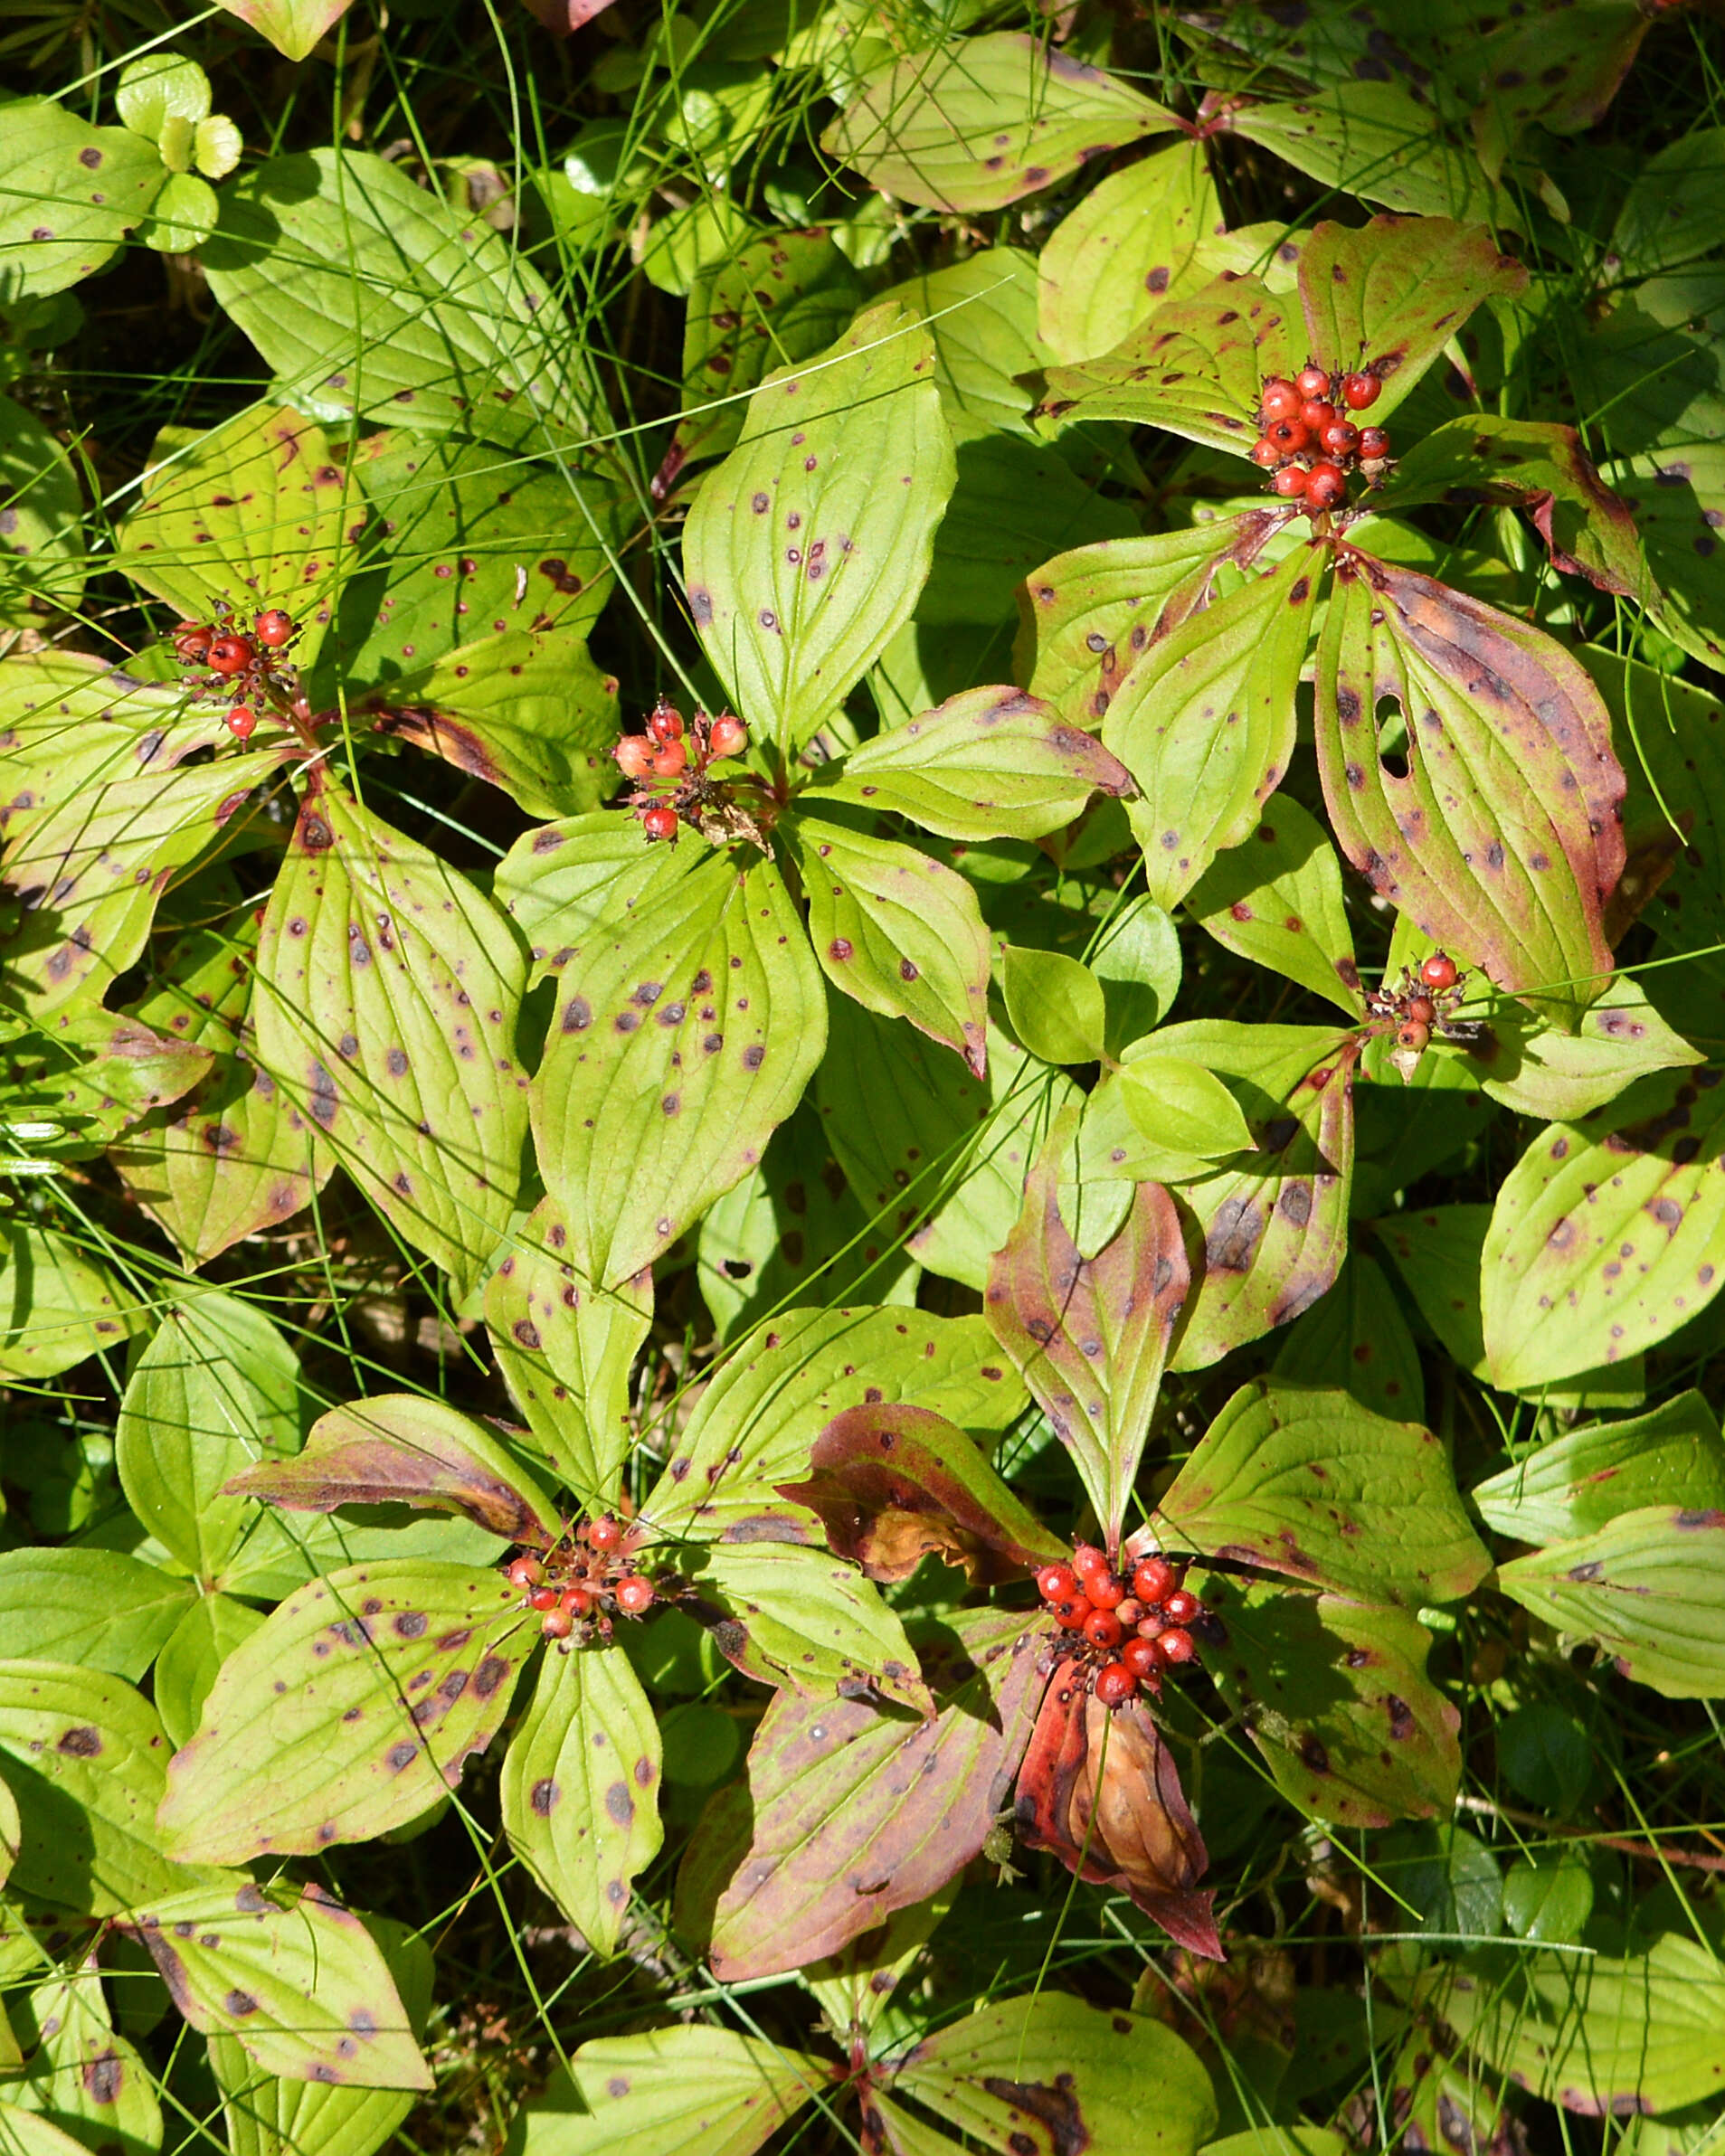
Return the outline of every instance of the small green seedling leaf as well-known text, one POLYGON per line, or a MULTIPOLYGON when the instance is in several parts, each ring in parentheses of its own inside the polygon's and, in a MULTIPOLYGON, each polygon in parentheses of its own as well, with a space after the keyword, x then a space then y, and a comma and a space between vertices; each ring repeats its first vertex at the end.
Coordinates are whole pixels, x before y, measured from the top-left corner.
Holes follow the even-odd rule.
POLYGON ((115 93, 115 104, 124 127, 149 140, 159 142, 165 124, 172 118, 194 124, 211 113, 212 95, 209 80, 202 67, 190 58, 157 51, 128 63, 121 70, 115 93))
POLYGON ((1060 952, 1008 945, 1001 953, 1000 985, 1009 1019, 1021 1045, 1042 1061, 1058 1065, 1095 1063, 1104 1054, 1107 1008, 1101 981, 1089 968, 1060 952))

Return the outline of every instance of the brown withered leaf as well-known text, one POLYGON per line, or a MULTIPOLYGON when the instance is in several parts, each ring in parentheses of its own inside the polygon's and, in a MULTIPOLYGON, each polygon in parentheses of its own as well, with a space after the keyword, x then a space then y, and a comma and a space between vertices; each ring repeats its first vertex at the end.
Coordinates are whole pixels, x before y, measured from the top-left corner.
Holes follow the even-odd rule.
POLYGON ((1082 1878, 1123 1891, 1181 1945, 1209 1959, 1224 1958, 1212 1912, 1214 1891, 1197 1888, 1208 1867, 1208 1852, 1184 1798, 1175 1762, 1142 1702, 1111 1710, 1094 1699, 1077 1663, 1066 1660, 1054 1669, 1018 1777, 1016 1806, 1019 1832, 1029 1846, 1049 1850, 1082 1878))

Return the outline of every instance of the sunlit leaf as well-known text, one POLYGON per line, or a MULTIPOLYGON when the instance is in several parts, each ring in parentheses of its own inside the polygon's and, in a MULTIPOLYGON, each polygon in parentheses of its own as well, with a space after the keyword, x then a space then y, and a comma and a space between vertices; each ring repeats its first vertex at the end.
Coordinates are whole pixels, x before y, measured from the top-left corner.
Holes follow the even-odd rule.
POLYGON ((177 1748, 194 1735, 204 1705, 223 1664, 264 1621, 263 1612, 226 1593, 201 1594, 192 1603, 156 1660, 152 1679, 152 1695, 171 1745, 177 1748))
POLYGON ((5 588, 0 592, 0 623, 9 629, 23 627, 37 613, 77 609, 85 583, 85 542, 81 525, 82 498, 78 478, 64 448, 33 413, 10 398, 0 398, 0 494, 5 528, 0 534, 0 563, 5 569, 5 588))
POLYGON ((118 1551, 66 1546, 16 1547, 0 1554, 0 1658, 57 1660, 137 1682, 197 1595, 193 1584, 118 1551))
POLYGON ((1229 117, 1229 130, 1266 149, 1325 186, 1338 186, 1392 212, 1417 213, 1426 225, 1447 217, 1520 233, 1523 222, 1508 192, 1492 184, 1471 144, 1464 148, 1439 131, 1431 107, 1392 81, 1353 80, 1291 103, 1251 104, 1229 117))
POLYGON ((113 257, 128 233, 141 222, 168 175, 154 145, 121 128, 95 128, 59 104, 44 99, 17 99, 7 104, 5 149, 0 155, 0 255, 7 265, 0 277, 0 298, 10 303, 28 295, 58 292, 92 274, 113 257))
POLYGON ((934 1706, 900 1622, 866 1578, 826 1552, 782 1542, 709 1546, 692 1585, 702 1614, 722 1652, 745 1675, 813 1699, 867 1696, 928 1716, 934 1706))
POLYGON ((346 12, 352 0, 219 0, 219 5, 253 28, 289 61, 303 61, 346 12))
POLYGON ((1583 1015, 1574 1034, 1538 1022, 1531 1013, 1513 1006, 1501 1007, 1492 1021, 1492 1046, 1484 1063, 1482 1089, 1488 1096, 1521 1114, 1552 1121, 1576 1121, 1604 1107, 1635 1080, 1654 1072, 1702 1063, 1705 1054, 1677 1033, 1650 1003, 1640 982, 1620 976, 1583 1015))
POLYGON ((562 819, 524 835, 497 865, 492 894, 515 922, 531 948, 533 982, 563 970, 592 933, 643 912, 702 865, 703 856, 692 846, 648 846, 633 818, 594 813, 562 819))
POLYGON ((750 2156, 829 2079, 828 2061, 726 2028, 698 2024, 588 2041, 573 2056, 573 2076, 559 2071, 543 2099, 525 2106, 520 2115, 520 2156, 750 2156))
POLYGON ((98 1351, 112 1351, 147 1327, 147 1317, 134 1292, 105 1261, 62 1232, 14 1221, 0 1229, 0 1374, 28 1379, 43 1379, 71 1367, 98 1351))
POLYGON ((1224 222, 1204 143, 1189 137, 1110 175, 1084 196, 1049 236, 1039 257, 1038 318, 1041 336, 1061 362, 1080 362, 1112 350, 1162 298, 1179 298, 1210 279, 1199 248, 1224 222))
POLYGON ((1725 1449, 1718 1417, 1701 1393, 1688 1389, 1642 1415, 1620 1422, 1593 1423, 1567 1432, 1473 1489, 1472 1499, 1491 1527, 1523 1544, 1553 1542, 1603 1527, 1623 1512, 1657 1505, 1725 1509, 1725 1449))
POLYGON ((1094 1064, 1104 1054, 1107 1012, 1102 982, 1087 966, 1058 951, 1018 948, 1008 944, 1001 954, 1000 988, 1009 1019, 1020 1043, 1039 1060, 1057 1064, 1094 1064))
POLYGON ((982 248, 945 266, 923 271, 880 296, 903 305, 925 321, 935 349, 935 375, 947 419, 956 442, 1031 432, 1027 415, 1032 394, 1022 379, 1048 357, 1037 337, 1037 258, 1009 246, 982 248))
POLYGON ((9 2002, 13 2013, 38 2036, 25 2076, 7 2082, 8 2105, 40 2113, 71 2133, 74 2144, 120 2151, 122 2156, 154 2156, 163 2142, 163 2119, 151 2073, 133 2044, 115 2030, 100 1982, 92 1981, 93 1972, 61 1973, 9 2002))
POLYGON ((1354 1014, 1362 1009, 1360 982, 1342 894, 1340 865, 1323 827, 1295 801, 1282 796, 1242 844, 1220 854, 1188 895, 1188 911, 1223 945, 1285 976, 1354 1014))

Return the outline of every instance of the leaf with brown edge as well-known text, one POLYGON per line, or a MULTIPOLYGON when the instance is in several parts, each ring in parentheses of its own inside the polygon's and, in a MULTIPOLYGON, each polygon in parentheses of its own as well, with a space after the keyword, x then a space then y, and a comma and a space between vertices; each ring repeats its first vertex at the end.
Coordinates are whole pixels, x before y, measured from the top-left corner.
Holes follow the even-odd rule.
POLYGON ((1227 270, 1198 292, 1163 302, 1110 351, 1081 364, 1048 368, 1037 416, 1056 429, 1101 420, 1152 424, 1191 440, 1246 458, 1257 433, 1256 416, 1263 379, 1295 365, 1291 302, 1273 295, 1257 279, 1227 270))
POLYGON ((516 1026, 526 973, 525 956, 493 903, 433 849, 400 834, 315 771, 306 788, 285 864, 270 896, 261 933, 254 1000, 258 1062, 285 1099, 396 1231, 452 1274, 459 1294, 469 1292, 509 1223, 519 1183, 527 1119, 526 1080, 517 1057, 516 1026))
POLYGON ((1307 1816, 1350 1827, 1383 1827, 1398 1819, 1451 1816, 1460 1779, 1459 1714, 1425 1674, 1432 1634, 1404 1610, 1328 1595, 1291 1594, 1275 1584, 1246 1584, 1208 1574, 1196 1591, 1226 1629, 1226 1643, 1206 1649, 1206 1664, 1230 1711, 1240 1716, 1280 1789, 1307 1816))
POLYGON ((825 1047, 825 996, 802 924, 778 867, 763 860, 741 874, 729 856, 706 854, 675 885, 658 885, 630 917, 609 916, 573 950, 561 974, 559 1006, 531 1093, 540 1170, 567 1224, 570 1261, 602 1288, 617 1288, 656 1261, 712 1201, 754 1167, 771 1132, 791 1112, 825 1047))
POLYGON ((986 1609, 958 1613, 950 1626, 925 1627, 918 1641, 924 1675, 943 1705, 933 1721, 885 1714, 863 1700, 806 1701, 782 1692, 768 1707, 750 1748, 749 1787, 754 1804, 753 1841, 718 1897, 709 1961, 719 1981, 734 1982, 791 1969, 836 1952, 892 1914, 936 1892, 981 1850, 1009 1789, 1029 1732, 1042 1682, 1037 1672, 1038 1621, 1019 1613, 986 1609))
POLYGON ((504 1758, 500 1796, 503 1821, 513 1849, 594 1952, 614 1953, 634 1879, 658 1852, 663 1839, 658 1802, 662 1762, 659 1726, 628 1657, 619 1649, 553 1643, 541 1661, 535 1694, 504 1758))
POLYGON ((976 1585, 991 1585, 1065 1556, 1067 1548, 1022 1505, 969 1436, 944 1417, 927 1409, 882 1404, 845 1409, 824 1428, 810 1451, 809 1480, 779 1486, 781 1495, 819 1514, 831 1548, 878 1582, 909 1579, 928 1553, 963 1568, 976 1585))
POLYGON ((989 1323, 1068 1450, 1102 1525, 1107 1549, 1115 1549, 1155 1407, 1171 1341, 1191 1281, 1179 1215, 1166 1189, 1152 1181, 1137 1184, 1123 1226, 1093 1259, 1083 1258, 1060 1210, 1058 1179, 1071 1130, 1064 1122, 1048 1141, 1026 1183, 1024 1205, 1017 1225, 991 1265, 984 1300, 989 1323))
POLYGON ((1141 1700, 1112 1710, 1093 1697, 1087 1668, 1069 1659, 1057 1663, 1050 1678, 1018 1777, 1015 1801, 1018 1831, 1029 1847, 1049 1850, 1080 1877, 1124 1893, 1180 1945, 1204 1959, 1224 1959, 1212 1913, 1214 1891, 1198 1888, 1209 1858, 1184 1796, 1177 1768, 1148 1707, 1141 1700))
POLYGON ((1489 298, 1514 298, 1527 285, 1527 270, 1500 251, 1484 226, 1465 226, 1443 218, 1379 215, 1359 229, 1321 222, 1307 238, 1298 268, 1299 291, 1311 354, 1319 365, 1333 371, 1368 369, 1383 383, 1379 400, 1370 409, 1374 425, 1397 408, 1478 306, 1489 298))
POLYGON ((907 1020, 928 1036, 960 1053, 977 1078, 986 1075, 986 1025, 990 943, 972 885, 960 875, 910 847, 810 815, 782 825, 801 870, 809 903, 809 936, 820 967, 833 985, 871 1011, 907 1020))
POLYGON ((814 1699, 865 1697, 932 1717, 934 1706, 900 1621, 867 1579, 826 1551, 776 1541, 748 1545, 712 1544, 702 1553, 700 1569, 692 1582, 693 1611, 709 1626, 720 1651, 744 1675, 814 1699))
POLYGON ((332 1409, 315 1423, 302 1451, 290 1460, 265 1462, 245 1470, 224 1485, 224 1492, 242 1494, 290 1510, 326 1514, 343 1505, 400 1503, 460 1513, 506 1541, 549 1546, 560 1529, 552 1496, 479 1424, 434 1398, 403 1394, 384 1395, 332 1409))
POLYGON ((1601 913, 1624 866, 1624 774, 1612 751, 1608 713, 1585 670, 1553 640, 1510 616, 1420 574, 1344 547, 1341 552, 1318 658, 1314 733, 1325 799, 1337 839, 1355 866, 1432 940, 1478 963, 1498 986, 1574 1019, 1597 995, 1612 969, 1601 913), (1377 746, 1387 707, 1405 723, 1405 774, 1389 769, 1377 746))
POLYGON ((1140 797, 1128 804, 1128 818, 1142 850, 1149 894, 1170 910, 1192 888, 1219 852, 1245 842, 1287 770, 1295 745, 1297 691, 1327 554, 1320 541, 1298 542, 1276 566, 1189 617, 1146 652, 1114 690, 1103 732, 1104 742, 1133 775, 1140 797))
POLYGON ((536 1625, 527 1626, 519 1592, 495 1572, 407 1557, 340 1568, 288 1598, 225 1661, 205 1702, 197 1733, 173 1758, 156 1825, 164 1846, 181 1861, 243 1862, 260 1855, 314 1854, 337 1842, 373 1839, 416 1818, 459 1783, 466 1759, 487 1747, 502 1725, 520 1668, 539 1641, 536 1625))

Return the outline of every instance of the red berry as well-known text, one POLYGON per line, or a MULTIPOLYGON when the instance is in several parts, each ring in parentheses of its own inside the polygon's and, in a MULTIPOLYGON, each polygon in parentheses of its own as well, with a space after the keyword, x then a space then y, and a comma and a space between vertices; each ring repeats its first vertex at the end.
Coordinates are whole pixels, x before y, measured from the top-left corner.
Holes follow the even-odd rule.
POLYGON ((1344 377, 1341 385, 1341 400, 1352 411, 1363 411, 1375 402, 1380 394, 1381 383, 1377 376, 1368 373, 1351 373, 1344 377))
POLYGON ((1261 469, 1273 470, 1280 462, 1284 452, 1265 435, 1258 440, 1248 453, 1250 458, 1261 469))
POLYGON ((560 1599, 560 1606, 578 1617, 586 1617, 592 1611, 593 1604, 593 1595, 586 1587, 570 1585, 563 1590, 560 1599))
POLYGON ((1420 980, 1427 987, 1441 991, 1453 987, 1459 977, 1459 969, 1455 962, 1446 952, 1440 950, 1431 954, 1420 965, 1418 971, 1420 980))
POLYGON ((1115 1646, 1122 1640, 1123 1628, 1112 1610, 1095 1609, 1085 1622, 1083 1628, 1085 1638, 1097 1647, 1106 1649, 1115 1646))
POLYGON ((1351 456, 1357 451, 1360 431, 1346 420, 1336 419, 1323 428, 1321 434, 1322 446, 1330 454, 1338 458, 1351 456))
POLYGON ((586 1522, 585 1538, 592 1548, 602 1551, 613 1550, 620 1546, 623 1538, 623 1528, 613 1517, 602 1516, 586 1522))
POLYGON ((568 1611, 559 1607, 547 1612, 542 1618, 541 1628, 542 1636, 548 1640, 567 1639, 573 1631, 574 1619, 568 1611))
POLYGON ((733 714, 724 714, 713 720, 709 734, 709 753, 714 759, 723 760, 739 755, 747 745, 746 730, 742 722, 733 714))
POLYGON ((1309 400, 1303 407, 1300 416, 1301 421, 1313 436, 1321 436, 1324 429, 1336 422, 1338 416, 1335 407, 1326 398, 1309 400))
POLYGON ((1055 1607, 1054 1613, 1057 1623, 1063 1629, 1070 1631, 1082 1630, 1094 1613, 1093 1606, 1086 1596, 1079 1594, 1055 1607))
POLYGON ((1173 1567, 1161 1556, 1153 1556, 1140 1562, 1133 1574, 1133 1590, 1142 1601, 1153 1605, 1159 1605, 1176 1584, 1176 1576, 1173 1567))
POLYGON ((1397 1035, 1398 1045, 1417 1054, 1424 1051, 1431 1038, 1431 1027, 1425 1023, 1410 1019, 1400 1027, 1397 1035))
POLYGON ((1142 1680, 1155 1676, 1163 1666, 1163 1659, 1157 1642, 1135 1637, 1125 1644, 1122 1655, 1123 1662, 1134 1677, 1142 1680))
POLYGON ((640 1615, 651 1607, 656 1598, 656 1592, 651 1582, 642 1576, 631 1574, 619 1581, 614 1591, 619 1609, 630 1615, 640 1615))
POLYGON ((1329 462, 1320 462, 1313 467, 1309 474, 1304 498, 1313 510, 1328 510, 1340 506, 1347 498, 1347 480, 1340 467, 1329 462))
POLYGON ((280 609, 269 609, 258 614, 254 623, 255 635, 260 643, 273 649, 285 646, 294 635, 296 625, 291 616, 280 609))
POLYGON ((1295 416, 1303 401, 1294 384, 1284 378, 1272 377, 1264 384, 1260 399, 1259 410, 1263 422, 1266 425, 1275 421, 1295 416))
POLYGON ((1144 1614, 1143 1605, 1136 1599, 1129 1596, 1115 1606, 1114 1613, 1125 1630, 1132 1630, 1144 1614))
POLYGON ((1264 437, 1284 455, 1295 454, 1306 449, 1310 442, 1310 432, 1299 417, 1278 421, 1266 428, 1264 437))
POLYGON ((1167 1623, 1173 1625, 1186 1625, 1201 1612, 1202 1606, 1197 1596, 1180 1587, 1167 1594, 1162 1604, 1162 1615, 1167 1623))
POLYGON ((1296 379, 1294 385, 1303 402, 1329 397, 1332 380, 1328 373, 1314 364, 1309 364, 1296 379))
POLYGON ((661 696, 647 722, 647 731, 655 742, 662 744, 683 738, 686 724, 680 714, 661 696))
POLYGON ((208 626, 189 622, 181 622, 173 632, 173 643, 176 655, 184 660, 195 663, 202 662, 206 657, 215 632, 208 626))
POLYGON ((688 759, 687 750, 684 742, 679 740, 667 742, 651 756, 649 770, 654 776, 665 779, 676 779, 682 775, 687 767, 688 759))
POLYGON ((637 780, 646 778, 653 769, 656 752, 653 745, 645 735, 626 733, 612 748, 612 756, 625 776, 637 780))
POLYGON ((1193 1660, 1196 1651, 1195 1644, 1189 1632, 1180 1628, 1171 1628, 1161 1635, 1157 1646, 1165 1661, 1171 1664, 1183 1664, 1193 1660))
POLYGON ((548 1584, 542 1584, 534 1587, 528 1595, 528 1602, 533 1608, 541 1612, 552 1610, 558 1606, 560 1600, 560 1589, 548 1584))
POLYGON ((1390 453, 1390 440, 1388 432, 1380 428, 1367 428, 1360 430, 1359 453, 1363 459, 1375 460, 1388 458, 1390 453))
POLYGON ((1077 1575, 1070 1566, 1063 1564, 1056 1564, 1044 1567, 1037 1575, 1037 1584, 1042 1599, 1051 1604, 1067 1602, 1077 1591, 1077 1575))
POLYGON ((1409 999, 1407 1008, 1407 1016, 1409 1020, 1429 1026, 1435 1022, 1436 1015, 1436 1004, 1430 997, 1416 996, 1409 999))
POLYGON ((1106 1576, 1109 1568, 1106 1556, 1098 1546, 1080 1543, 1075 1549, 1072 1565, 1081 1580, 1086 1581, 1095 1576, 1106 1576))
POLYGON ((1125 1600, 1126 1590, 1124 1584, 1111 1574, 1103 1573, 1094 1575, 1087 1584, 1087 1592, 1094 1606, 1102 1610, 1114 1610, 1125 1600))
POLYGON ((676 811, 668 806, 657 805, 645 809, 641 817, 642 827, 647 837, 653 840, 675 839, 678 827, 678 818, 676 811))
POLYGON ((1284 467, 1275 474, 1271 483, 1274 492, 1286 500, 1304 497, 1309 475, 1304 467, 1294 464, 1284 467))
POLYGON ((1109 1707, 1122 1706, 1133 1699, 1137 1691, 1137 1681, 1131 1669, 1123 1660, 1106 1664, 1097 1674, 1094 1682, 1094 1693, 1098 1701, 1109 1707))
POLYGON ((536 1585, 544 1579, 544 1568, 539 1560, 528 1556, 522 1556, 512 1561, 507 1568, 506 1576, 518 1588, 526 1589, 536 1585))
POLYGON ((235 738, 242 742, 248 740, 255 730, 257 723, 257 714, 250 704, 240 703, 231 707, 226 715, 226 724, 235 738))
POLYGON ((256 662, 257 648, 251 638, 234 634, 225 634, 213 638, 207 649, 207 662, 213 671, 221 676, 232 676, 245 672, 256 662))

